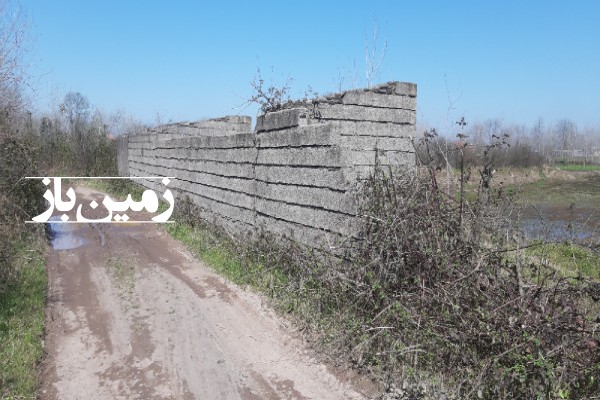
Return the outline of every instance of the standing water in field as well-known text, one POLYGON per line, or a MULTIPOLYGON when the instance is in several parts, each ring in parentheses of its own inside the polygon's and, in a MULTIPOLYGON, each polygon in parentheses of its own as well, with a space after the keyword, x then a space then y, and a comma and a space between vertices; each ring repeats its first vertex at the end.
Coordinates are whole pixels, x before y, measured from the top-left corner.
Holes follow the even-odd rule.
POLYGON ((525 234, 528 239, 542 239, 554 241, 568 240, 583 241, 590 243, 600 243, 600 174, 594 174, 581 178, 577 176, 572 180, 566 180, 546 182, 543 180, 530 185, 524 188, 520 201, 525 204, 520 224, 525 234))
POLYGON ((566 210, 563 208, 544 205, 538 205, 536 206, 528 206, 524 209, 521 227, 528 239, 544 239, 552 241, 556 241, 567 240, 600 243, 600 210, 585 208, 573 210, 573 209, 566 210))

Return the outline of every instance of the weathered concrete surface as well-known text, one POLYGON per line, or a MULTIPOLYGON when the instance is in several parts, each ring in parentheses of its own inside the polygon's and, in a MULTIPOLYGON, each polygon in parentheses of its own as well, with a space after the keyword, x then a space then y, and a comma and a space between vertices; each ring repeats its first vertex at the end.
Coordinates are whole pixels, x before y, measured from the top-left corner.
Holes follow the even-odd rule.
MULTIPOLYGON (((368 175, 377 160, 380 164, 414 168, 414 150, 412 144, 416 121, 416 84, 391 82, 368 89, 353 90, 321 97, 311 101, 302 101, 286 104, 282 110, 259 116, 255 130, 251 133, 249 117, 228 117, 200 122, 165 125, 138 135, 129 136, 120 147, 119 157, 120 173, 135 176, 175 176, 172 186, 178 197, 187 196, 201 208, 202 217, 219 223, 235 233, 244 233, 249 230, 264 229, 294 237, 311 246, 329 245, 330 241, 353 235, 353 216, 356 210, 351 191, 356 181, 368 175)), ((154 189, 155 182, 142 181, 144 185, 154 189)))
POLYGON ((416 97, 381 94, 374 92, 354 91, 350 91, 345 93, 341 100, 343 104, 357 105, 371 107, 394 108, 416 111, 416 97))

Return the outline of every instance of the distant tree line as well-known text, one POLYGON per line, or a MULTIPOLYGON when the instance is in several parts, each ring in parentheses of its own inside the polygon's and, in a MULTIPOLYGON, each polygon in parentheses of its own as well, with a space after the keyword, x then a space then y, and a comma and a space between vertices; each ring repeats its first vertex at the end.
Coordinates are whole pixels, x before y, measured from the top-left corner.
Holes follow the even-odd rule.
MULTIPOLYGON (((579 128, 576 123, 568 119, 563 119, 552 125, 546 125, 541 118, 531 127, 520 124, 505 124, 499 119, 490 119, 480 123, 467 124, 458 120, 456 129, 447 135, 436 135, 435 139, 431 144, 433 153, 439 168, 453 167, 458 169, 462 159, 465 165, 478 165, 483 158, 483 152, 487 151, 491 154, 496 167, 540 167, 545 164, 569 163, 584 164, 600 164, 600 127, 579 128), (501 143, 501 145, 490 148, 493 143, 501 143)), ((420 149, 421 153, 426 150, 420 149)))
POLYGON ((117 135, 140 129, 141 125, 131 116, 123 112, 108 114, 92 107, 87 97, 78 92, 70 92, 65 95, 63 100, 52 112, 42 116, 30 119, 23 129, 25 135, 34 137, 44 151, 40 152, 40 164, 46 170, 51 170, 61 174, 67 173, 88 176, 113 176, 117 174, 116 167, 116 145, 114 139, 117 135))

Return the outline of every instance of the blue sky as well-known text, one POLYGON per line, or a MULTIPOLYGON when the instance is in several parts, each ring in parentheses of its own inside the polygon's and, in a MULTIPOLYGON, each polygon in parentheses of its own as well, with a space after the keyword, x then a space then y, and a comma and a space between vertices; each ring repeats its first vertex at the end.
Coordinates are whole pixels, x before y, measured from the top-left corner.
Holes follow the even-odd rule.
POLYGON ((34 103, 37 111, 44 112, 68 91, 77 91, 87 96, 93 105, 107 112, 124 109, 146 122, 153 122, 158 113, 164 121, 194 120, 238 113, 255 116, 257 108, 233 109, 253 94, 250 82, 260 67, 266 81, 280 84, 292 77, 293 96, 301 96, 309 86, 321 94, 349 88, 359 75, 359 86, 365 86, 365 39, 372 34, 375 19, 379 26, 379 49, 387 42, 387 49, 376 82, 395 80, 415 82, 418 86, 419 124, 443 128, 448 119, 455 120, 462 116, 473 122, 499 117, 508 123, 532 124, 541 116, 548 125, 562 118, 570 118, 581 126, 599 126, 600 120, 600 1, 592 1, 301 1, 206 2, 194 1, 71 1, 23 0, 21 4, 26 11, 32 43, 29 56, 34 83, 34 103))

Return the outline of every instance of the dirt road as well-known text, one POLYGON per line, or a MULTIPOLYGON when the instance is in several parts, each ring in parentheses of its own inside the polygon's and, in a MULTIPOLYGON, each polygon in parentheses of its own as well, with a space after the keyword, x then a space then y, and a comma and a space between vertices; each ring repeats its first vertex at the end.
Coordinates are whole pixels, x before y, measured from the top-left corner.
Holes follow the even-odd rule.
MULTIPOLYGON (((288 324, 274 314, 260 297, 225 281, 191 256, 183 247, 155 225, 69 224, 54 234, 54 248, 48 257, 49 291, 45 345, 47 356, 42 365, 41 399, 363 399, 330 368, 315 360, 297 335, 290 334, 288 324)), ((79 186, 76 194, 98 202, 104 197, 100 194, 79 186)))

